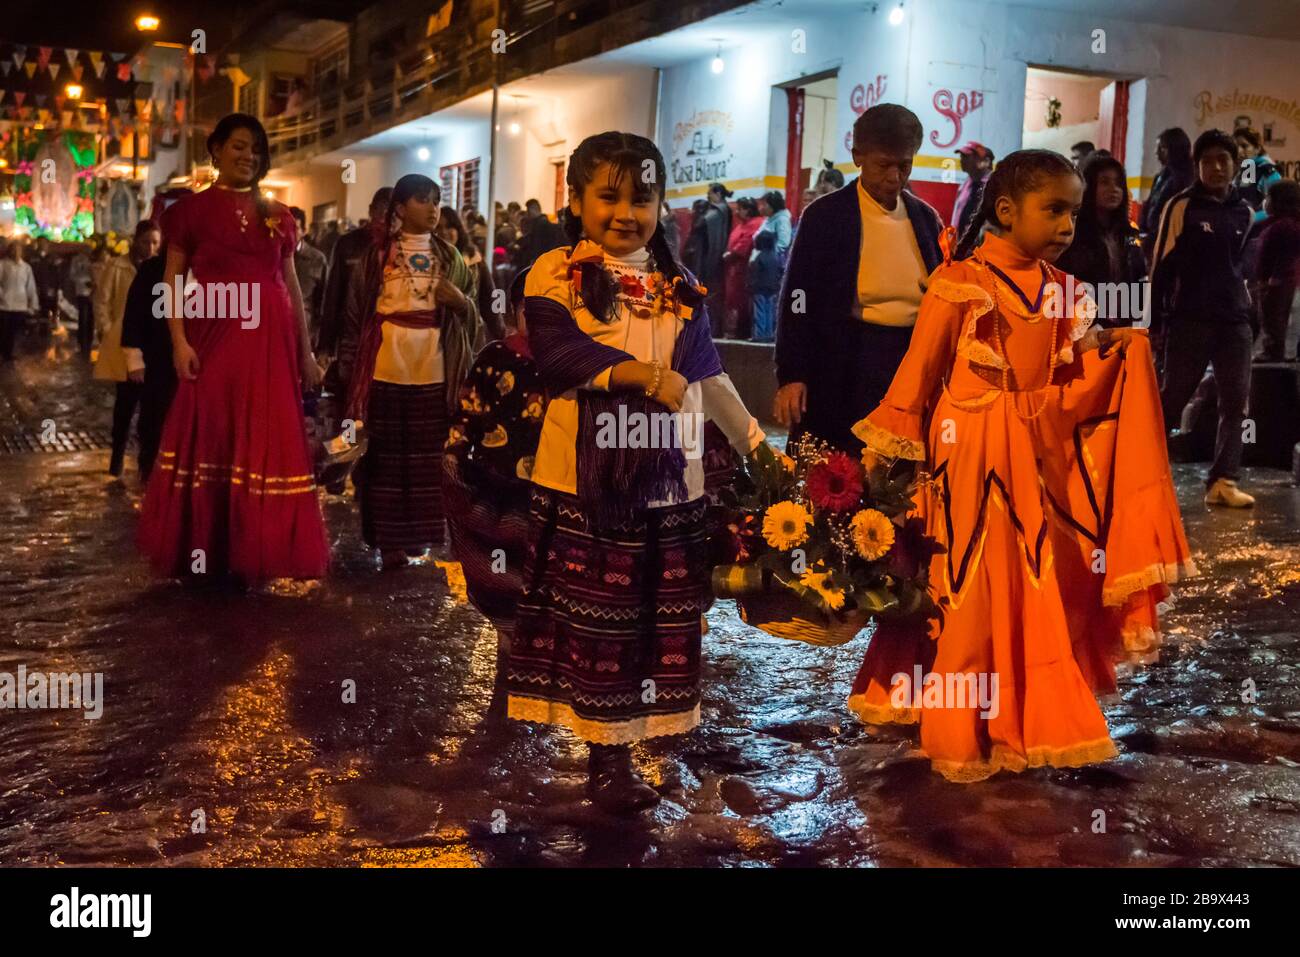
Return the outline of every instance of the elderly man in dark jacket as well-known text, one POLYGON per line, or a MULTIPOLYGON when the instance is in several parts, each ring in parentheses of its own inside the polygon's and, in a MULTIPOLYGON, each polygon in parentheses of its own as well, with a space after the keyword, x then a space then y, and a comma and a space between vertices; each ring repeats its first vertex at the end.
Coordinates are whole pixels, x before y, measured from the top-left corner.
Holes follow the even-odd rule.
POLYGON ((905 189, 922 137, 922 125, 912 112, 897 104, 881 104, 862 113, 854 125, 852 155, 861 177, 812 203, 804 212, 791 251, 780 298, 775 356, 778 386, 773 416, 791 429, 792 440, 805 431, 849 452, 860 450, 863 444, 851 433, 851 426, 880 403, 907 349, 928 276, 942 259, 938 239, 943 224, 935 210, 905 189))

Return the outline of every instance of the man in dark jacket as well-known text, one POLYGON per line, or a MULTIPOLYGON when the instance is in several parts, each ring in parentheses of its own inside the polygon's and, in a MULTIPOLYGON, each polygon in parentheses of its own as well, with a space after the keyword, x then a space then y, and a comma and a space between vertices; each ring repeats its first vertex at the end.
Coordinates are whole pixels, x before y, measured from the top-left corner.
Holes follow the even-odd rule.
MULTIPOLYGON (((376 191, 369 205, 369 225, 352 230, 338 239, 332 252, 323 296, 320 306, 319 332, 314 347, 318 359, 336 357, 343 328, 343 315, 347 292, 347 283, 353 268, 361 262, 375 240, 375 235, 382 230, 393 188, 386 186, 376 191)), ((325 387, 337 386, 337 378, 327 373, 325 387)))
POLYGON ((567 241, 563 228, 557 223, 551 221, 542 211, 538 199, 529 199, 525 205, 525 214, 521 223, 522 235, 516 247, 515 263, 518 270, 522 270, 530 267, 540 255, 554 248, 566 245, 567 241))
POLYGON ((295 273, 298 279, 309 332, 314 343, 318 340, 321 317, 321 308, 329 262, 325 255, 307 241, 306 212, 299 207, 293 206, 291 212, 297 224, 298 234, 294 254, 295 273))
POLYGON ((1254 213, 1232 184, 1238 161, 1238 146, 1228 134, 1215 128, 1199 135, 1192 153, 1198 181, 1169 201, 1163 211, 1152 264, 1152 336, 1155 347, 1164 351, 1162 406, 1167 429, 1179 423, 1182 410, 1195 391, 1208 365, 1212 366, 1217 387, 1219 419, 1214 459, 1207 478, 1206 504, 1248 508, 1255 499, 1237 488, 1243 449, 1242 424, 1250 392, 1252 338, 1250 301, 1241 258, 1254 213))
POLYGON ((134 382, 143 383, 137 427, 138 447, 138 465, 142 483, 147 481, 158 452, 165 418, 177 385, 170 334, 166 318, 155 314, 155 286, 163 282, 166 262, 166 246, 158 254, 141 263, 129 288, 124 310, 121 343, 125 351, 129 378, 134 382))
POLYGON ((873 410, 882 399, 908 347, 927 278, 942 259, 938 239, 942 224, 936 211, 904 188, 922 141, 922 126, 914 113, 897 104, 881 104, 861 113, 854 125, 852 155, 861 177, 812 204, 804 213, 791 250, 780 298, 775 356, 778 386, 773 415, 780 424, 791 427, 791 439, 806 431, 838 447, 854 452, 863 445, 851 432, 852 425, 873 410))

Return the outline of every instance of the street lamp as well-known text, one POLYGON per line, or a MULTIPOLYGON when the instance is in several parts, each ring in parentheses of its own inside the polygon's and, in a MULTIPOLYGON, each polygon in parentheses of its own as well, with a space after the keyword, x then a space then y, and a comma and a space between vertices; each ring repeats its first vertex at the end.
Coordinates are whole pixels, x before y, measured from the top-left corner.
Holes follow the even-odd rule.
POLYGON ((135 21, 135 26, 138 31, 145 32, 152 32, 157 30, 160 25, 160 21, 158 17, 150 14, 144 14, 137 17, 135 21))
POLYGON ((78 100, 81 98, 83 91, 83 87, 77 83, 68 83, 65 88, 65 92, 68 97, 73 100, 78 100))

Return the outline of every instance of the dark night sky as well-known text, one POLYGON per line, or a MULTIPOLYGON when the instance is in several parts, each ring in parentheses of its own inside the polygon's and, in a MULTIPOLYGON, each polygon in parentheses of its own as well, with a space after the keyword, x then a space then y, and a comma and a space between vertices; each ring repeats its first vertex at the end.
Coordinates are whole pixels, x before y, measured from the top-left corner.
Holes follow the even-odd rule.
POLYGON ((18 0, 8 5, 0 26, 0 40, 17 43, 128 52, 137 48, 145 35, 136 31, 133 20, 142 13, 152 13, 162 21, 154 39, 187 42, 194 27, 207 30, 209 50, 218 49, 230 34, 232 17, 239 11, 246 12, 262 4, 240 0, 71 0, 18 0))

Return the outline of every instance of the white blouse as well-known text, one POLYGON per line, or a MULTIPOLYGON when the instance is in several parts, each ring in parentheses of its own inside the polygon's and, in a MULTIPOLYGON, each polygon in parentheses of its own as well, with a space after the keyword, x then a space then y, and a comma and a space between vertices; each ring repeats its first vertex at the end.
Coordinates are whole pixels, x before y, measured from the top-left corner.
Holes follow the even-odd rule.
MULTIPOLYGON (((674 343, 685 321, 671 313, 654 311, 652 298, 643 290, 649 274, 649 252, 646 248, 622 258, 606 254, 605 267, 622 287, 616 296, 615 317, 608 324, 599 320, 573 298, 567 279, 559 279, 568 250, 563 248, 544 254, 530 273, 526 295, 548 295, 568 305, 580 329, 598 342, 626 352, 642 363, 657 359, 665 369, 671 367, 674 343)), ((740 454, 749 454, 765 437, 755 418, 748 412, 728 376, 724 373, 689 384, 684 396, 681 422, 701 423, 712 418, 740 454)), ((531 478, 534 483, 576 495, 576 444, 579 419, 577 389, 553 398, 549 404, 531 478)), ((689 427, 681 432, 686 454, 685 482, 688 502, 700 497, 704 492, 703 432, 689 427)), ((613 366, 593 377, 584 387, 607 391, 613 366)), ((650 503, 656 507, 675 503, 666 501, 650 503)))
MULTIPOLYGON (((431 235, 401 233, 389 262, 385 266, 376 310, 380 315, 436 309, 434 288, 441 275, 440 262, 433 256, 431 235)), ((376 359, 374 380, 406 385, 425 385, 444 382, 444 369, 439 328, 413 329, 386 322, 382 326, 383 339, 376 359)))

